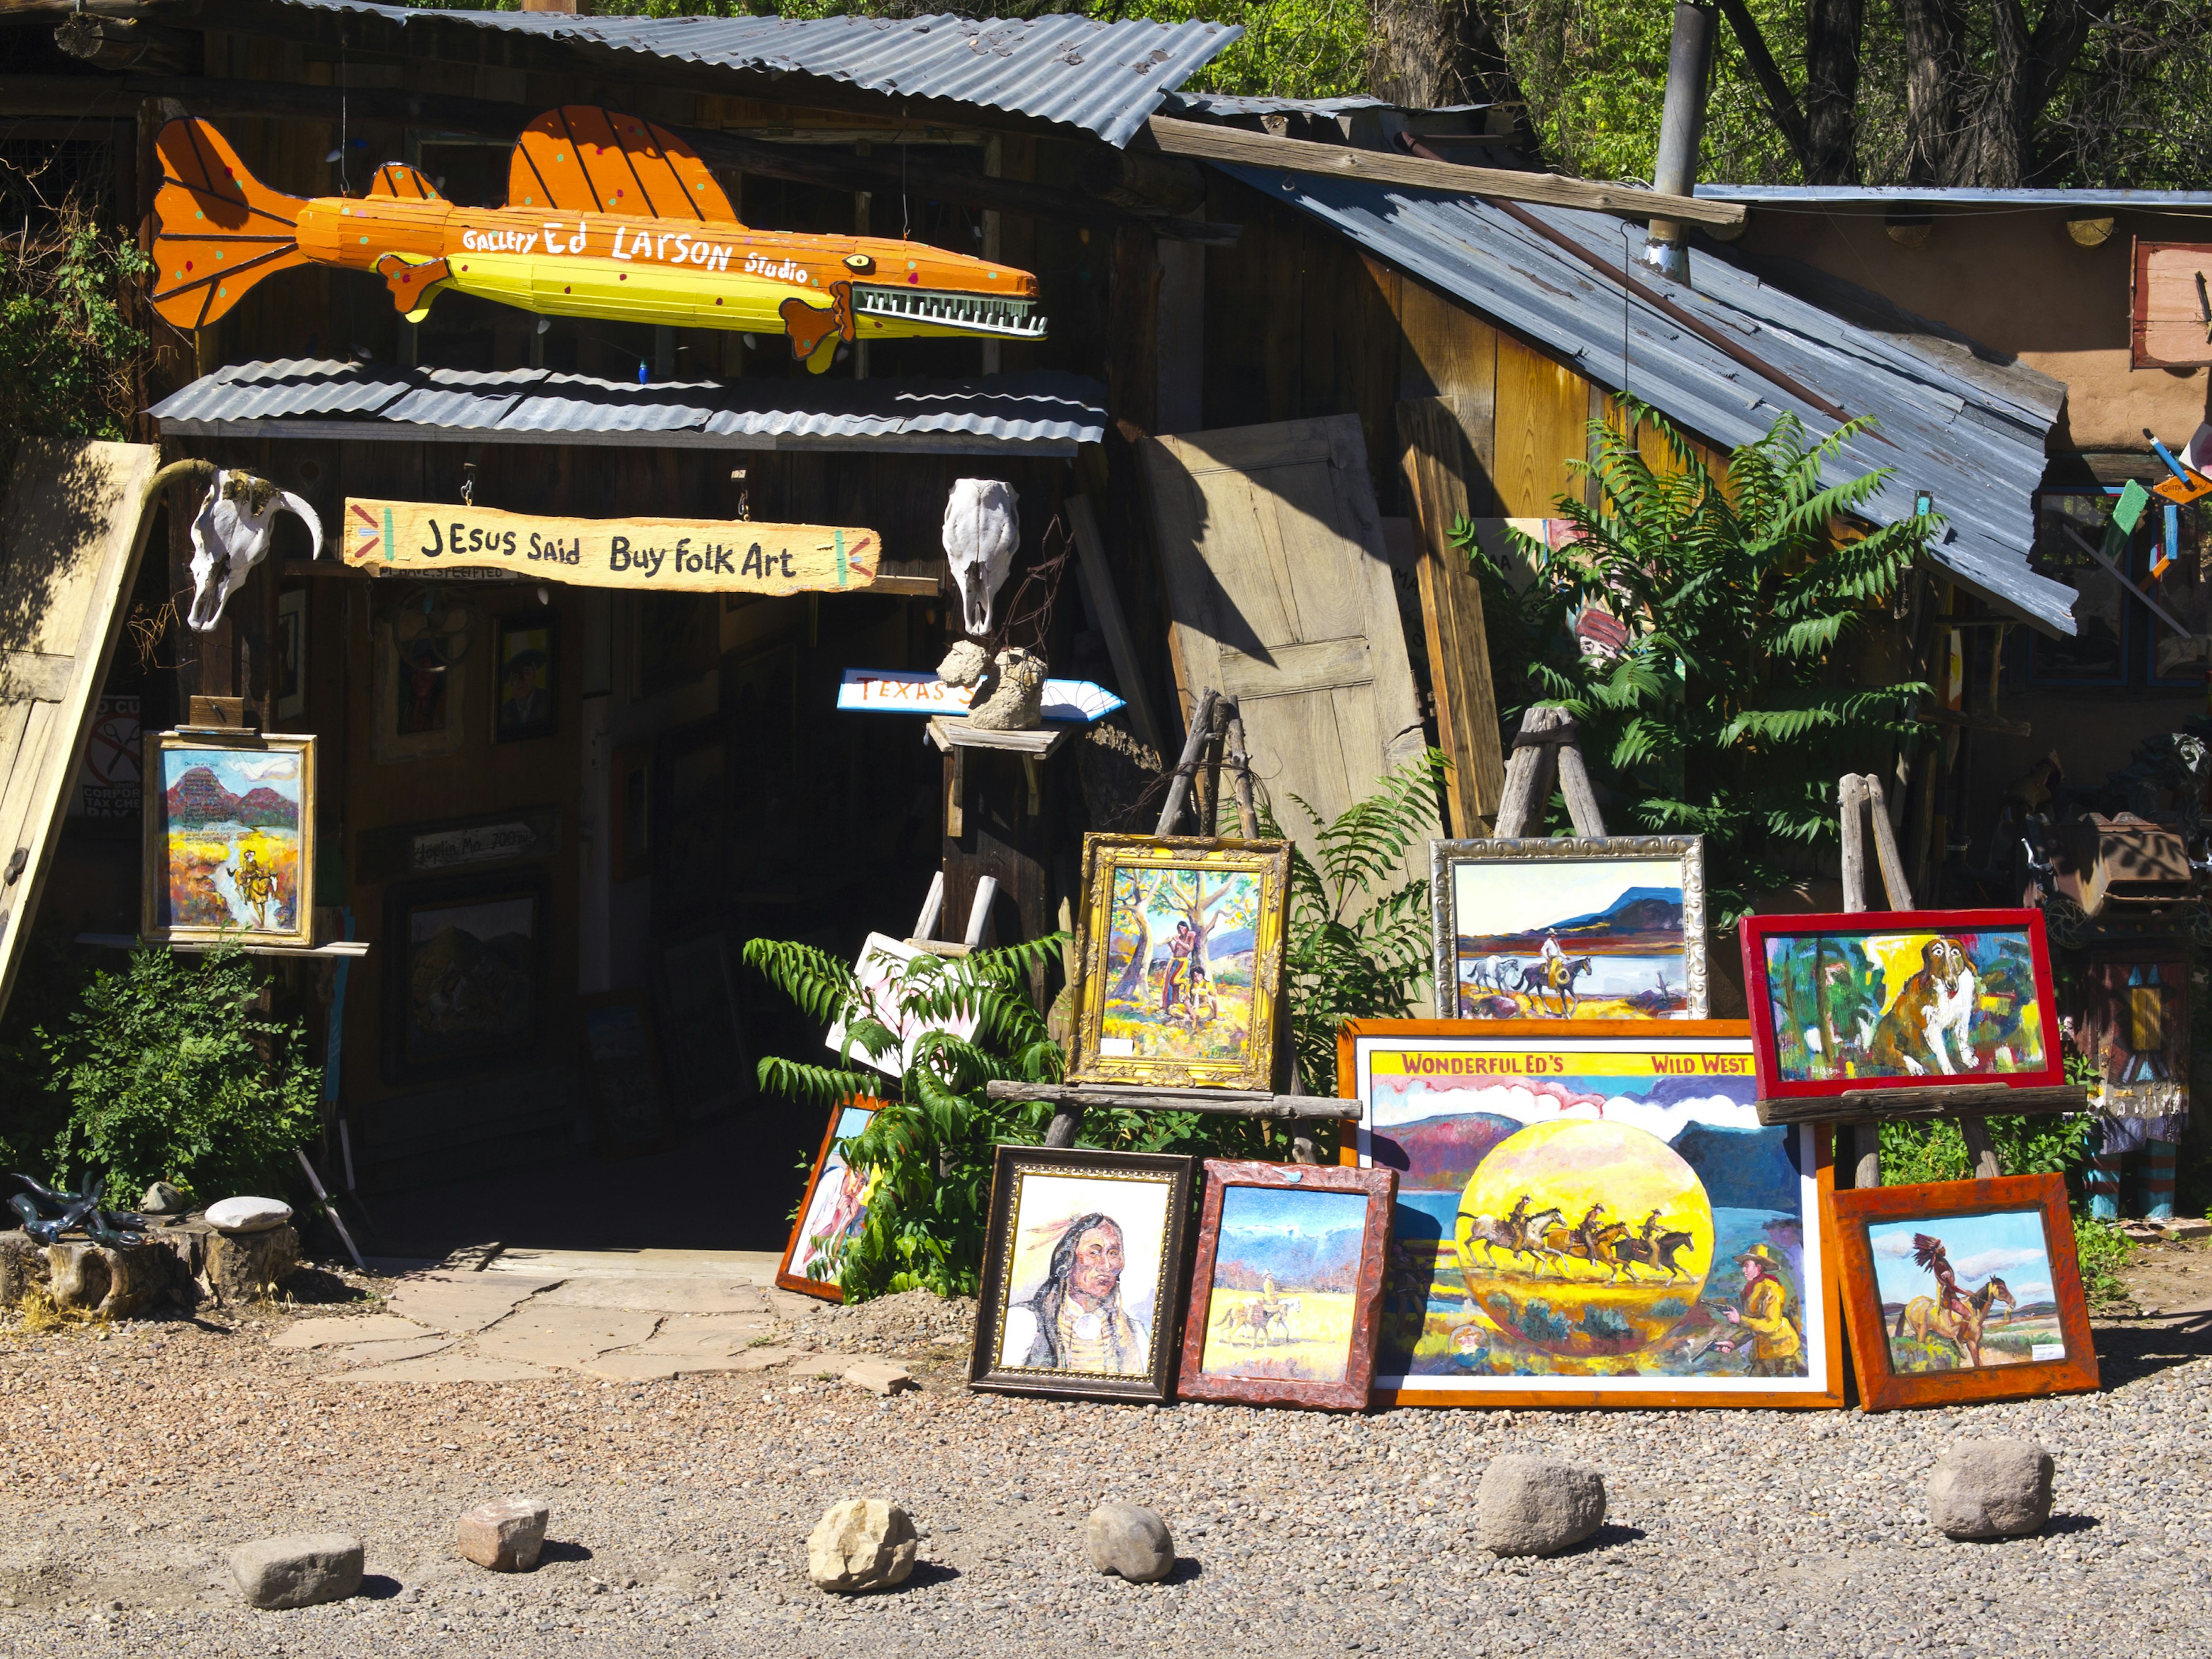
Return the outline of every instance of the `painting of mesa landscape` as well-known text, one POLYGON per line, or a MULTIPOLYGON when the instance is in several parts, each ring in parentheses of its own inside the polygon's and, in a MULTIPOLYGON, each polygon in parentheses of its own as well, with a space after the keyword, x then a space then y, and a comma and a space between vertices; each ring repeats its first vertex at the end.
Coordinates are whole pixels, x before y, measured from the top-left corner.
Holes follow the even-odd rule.
POLYGON ((1362 1161, 1399 1170, 1374 1387, 1431 1399, 1564 1389, 1581 1400, 1607 1394, 1822 1394, 1840 1384, 1822 1316, 1817 1176, 1809 1129, 1759 1124, 1749 1042, 1740 1036, 1530 1036, 1528 1021, 1496 1037, 1353 1036, 1362 1161))
POLYGON ((312 867, 303 848, 303 828, 312 805, 312 751, 298 740, 250 748, 200 742, 164 734, 154 739, 157 759, 151 769, 160 793, 149 800, 148 934, 155 938, 231 937, 303 943, 310 931, 302 889, 303 872, 312 867))

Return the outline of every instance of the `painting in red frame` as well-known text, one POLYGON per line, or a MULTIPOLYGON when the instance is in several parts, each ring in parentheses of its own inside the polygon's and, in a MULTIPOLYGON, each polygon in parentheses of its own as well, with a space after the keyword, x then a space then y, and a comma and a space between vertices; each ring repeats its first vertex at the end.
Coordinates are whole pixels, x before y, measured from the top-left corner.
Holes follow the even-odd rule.
POLYGON ((1761 1096, 1771 1098, 1836 1097, 1852 1091, 1995 1083, 2014 1087, 2057 1085, 2063 1081, 2047 941, 2041 911, 2021 908, 1750 916, 1740 925, 1745 980, 1761 1096))
POLYGON ((2095 1390, 2100 1384, 2063 1176, 2049 1174, 1913 1186, 1838 1190, 1832 1196, 1832 1231, 1838 1240, 1844 1310, 1863 1407, 1869 1412, 2095 1390))
POLYGON ((775 1282, 781 1288, 835 1302, 842 1301, 842 1288, 833 1273, 836 1250, 865 1224, 874 1184, 872 1176, 850 1165, 840 1146, 864 1130, 884 1102, 856 1096, 843 1102, 833 1110, 775 1282))
POLYGON ((1356 1410, 1367 1405, 1396 1172, 1392 1170, 1209 1160, 1176 1393, 1186 1400, 1356 1410))

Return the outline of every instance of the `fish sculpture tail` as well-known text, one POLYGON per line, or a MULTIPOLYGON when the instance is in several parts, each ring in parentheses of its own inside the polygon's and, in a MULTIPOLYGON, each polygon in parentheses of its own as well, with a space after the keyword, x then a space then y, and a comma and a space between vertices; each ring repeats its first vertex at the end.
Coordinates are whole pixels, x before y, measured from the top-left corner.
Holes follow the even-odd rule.
POLYGON ((188 331, 210 325, 231 309, 257 282, 276 271, 308 262, 299 245, 295 227, 306 201, 274 190, 254 178, 218 131, 204 121, 186 118, 168 121, 155 139, 163 180, 155 202, 153 302, 157 312, 172 325, 188 331))

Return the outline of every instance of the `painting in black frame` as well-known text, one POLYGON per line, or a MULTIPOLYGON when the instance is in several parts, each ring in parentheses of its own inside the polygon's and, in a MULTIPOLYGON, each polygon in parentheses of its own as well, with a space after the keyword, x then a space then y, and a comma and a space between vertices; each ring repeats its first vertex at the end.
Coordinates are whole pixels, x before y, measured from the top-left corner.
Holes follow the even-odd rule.
POLYGON ((528 870, 501 877, 404 884, 389 890, 382 951, 386 963, 386 1002, 383 1017, 386 1072, 392 1081, 411 1079, 528 1053, 539 1042, 546 973, 547 884, 543 874, 528 870))

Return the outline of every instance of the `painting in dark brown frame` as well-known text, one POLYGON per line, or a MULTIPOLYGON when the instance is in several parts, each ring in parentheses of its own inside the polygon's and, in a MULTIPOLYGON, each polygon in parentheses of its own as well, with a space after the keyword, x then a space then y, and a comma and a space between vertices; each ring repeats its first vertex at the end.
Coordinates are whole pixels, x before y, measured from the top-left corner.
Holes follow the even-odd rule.
POLYGON ((806 1190, 775 1280, 781 1288, 842 1304, 842 1287, 836 1277, 809 1275, 816 1256, 823 1257, 825 1270, 836 1265, 830 1252, 810 1248, 816 1240, 837 1241, 854 1236, 865 1223, 875 1182, 866 1172, 856 1170, 844 1155, 840 1145, 861 1133, 886 1102, 857 1095, 840 1103, 830 1114, 819 1153, 812 1166, 806 1190), (825 1210, 821 1203, 823 1184, 832 1177, 839 1183, 825 1210))
MULTIPOLYGON (((1367 1403, 1377 1333, 1377 1317, 1397 1176, 1395 1169, 1291 1165, 1209 1159, 1185 1327, 1177 1391, 1182 1399, 1338 1409, 1362 1409, 1367 1403), (1293 1207, 1298 1195, 1356 1196, 1364 1202, 1356 1252, 1348 1266, 1331 1254, 1325 1231, 1318 1250, 1291 1248, 1287 1240, 1309 1235, 1286 1232, 1279 1261, 1237 1261, 1240 1279, 1261 1274, 1260 1285, 1224 1285, 1220 1255, 1226 1212, 1236 1208, 1234 1194, 1282 1194, 1293 1207), (1332 1377, 1297 1374, 1312 1358, 1325 1369, 1338 1351, 1343 1355, 1340 1374, 1332 1377), (1337 1279, 1349 1279, 1348 1291, 1334 1288, 1337 1279)), ((1251 1218, 1264 1227, 1282 1218, 1273 1214, 1251 1218)))
POLYGON ((1177 1356, 1187 1224, 1197 1160, 1188 1156, 1000 1145, 995 1159, 969 1386, 981 1390, 1162 1403, 1169 1395, 1177 1356))
MULTIPOLYGON (((2022 1398, 2097 1389, 2100 1385, 2063 1176, 2048 1174, 1932 1184, 1835 1191, 1831 1199, 1843 1308, 1863 1408, 1870 1411, 2022 1398), (1987 1291, 1992 1282, 2002 1284, 1994 1251, 1980 1264, 1963 1250, 1956 1261, 1948 1258, 1961 1231, 1946 1223, 2017 1216, 2039 1212, 2042 1220, 2042 1249, 2061 1355, 2005 1363, 1987 1363, 1987 1351, 1996 1345, 1987 1322, 1997 1303, 1987 1291), (1888 1314, 1875 1256, 1892 1237, 1929 1262, 1917 1267, 1928 1291, 1901 1304, 1894 1322, 1888 1314), (1893 1343, 1908 1338, 1931 1352, 1939 1340, 1967 1363, 1954 1369, 1901 1372, 1895 1368, 1893 1343), (1947 1334, 1945 1322, 1960 1318, 1945 1307, 1942 1279, 1947 1272, 1975 1323, 1947 1334), (1934 1253, 1921 1247, 1923 1237, 1939 1247, 1934 1253)), ((2008 1285, 2008 1325, 2036 1311, 2032 1297, 2025 1307, 2008 1285)))
POLYGON ((494 618, 493 668, 495 678, 491 689, 492 738, 497 744, 551 737, 557 732, 559 692, 557 635, 558 617, 553 611, 541 611, 494 618))

